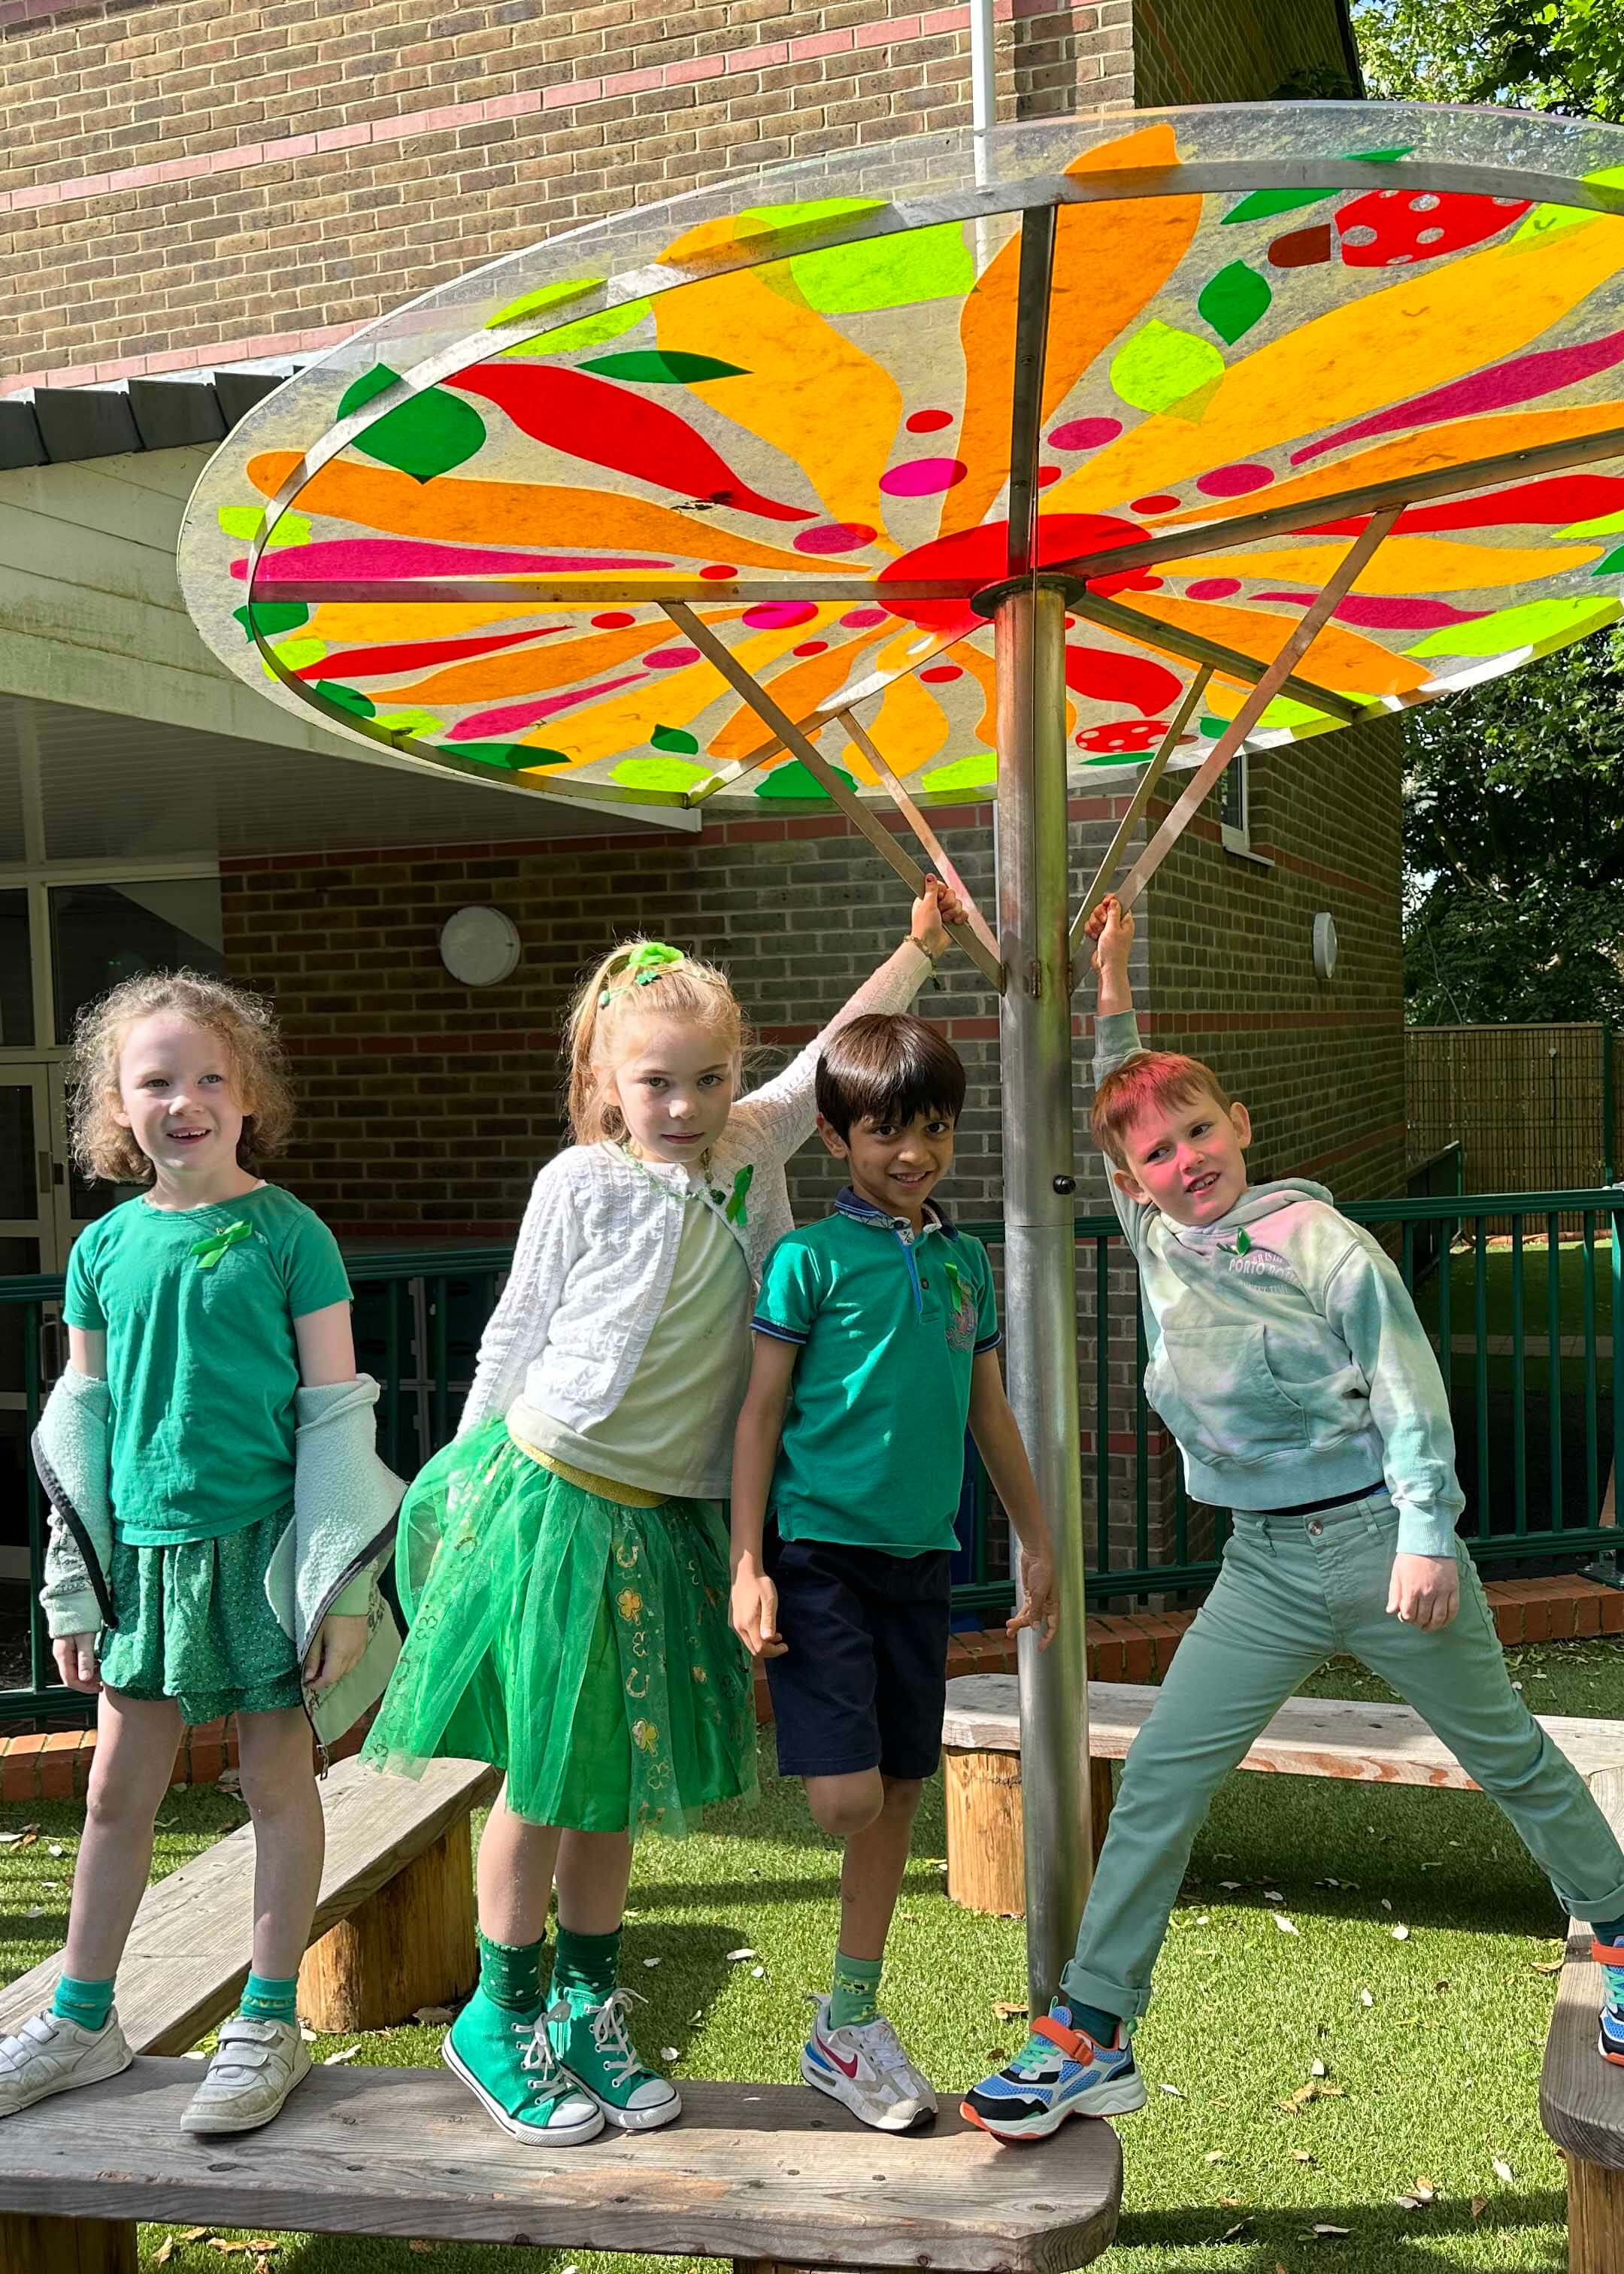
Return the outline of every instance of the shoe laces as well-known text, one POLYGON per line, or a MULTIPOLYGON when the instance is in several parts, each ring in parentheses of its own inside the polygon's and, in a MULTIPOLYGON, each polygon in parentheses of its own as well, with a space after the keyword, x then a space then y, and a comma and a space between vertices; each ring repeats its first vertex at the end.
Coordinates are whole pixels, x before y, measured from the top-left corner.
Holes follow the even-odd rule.
POLYGON ((620 1986, 599 2006, 589 2011, 593 2044, 613 2083, 622 2086, 643 2069, 644 2065, 627 2033, 626 2019, 629 2002, 647 2002, 638 1993, 620 1986))
POLYGON ((1624 1966, 1612 1966, 1604 1964, 1601 1969, 1605 1984, 1605 2003, 1615 2011, 1624 2010, 1624 1966))
POLYGON ((546 2009, 533 2022, 515 2022, 510 2025, 516 2035, 529 2036, 520 2060, 523 2071, 540 2073, 532 2082, 530 2090, 560 2097, 571 2087, 555 2057, 546 2031, 549 2022, 562 2022, 569 2018, 568 2001, 560 2000, 546 2009))
POLYGON ((1024 2076, 1035 2073, 1053 2063, 1056 2058, 1058 2050, 1053 2042, 1034 2030, 1007 2065, 1011 2072, 1024 2076))

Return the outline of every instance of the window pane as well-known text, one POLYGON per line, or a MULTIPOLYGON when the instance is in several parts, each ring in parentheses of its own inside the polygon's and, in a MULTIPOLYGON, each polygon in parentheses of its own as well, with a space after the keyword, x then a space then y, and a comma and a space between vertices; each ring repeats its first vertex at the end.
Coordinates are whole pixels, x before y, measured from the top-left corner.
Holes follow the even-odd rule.
POLYGON ((53 964, 56 994, 57 1041, 70 1041, 76 1015, 85 1005, 121 981, 152 971, 189 968, 211 975, 223 974, 220 888, 216 877, 139 883, 79 885, 55 888, 50 894, 53 964))
POLYGON ((40 1211, 36 1147, 44 1141, 35 1131, 33 1088, 7 1079, 0 1069, 0 1217, 26 1222, 38 1218, 40 1211))
POLYGON ((0 1047, 31 1046, 35 1041, 32 995, 32 972, 29 945, 27 893, 24 890, 0 892, 0 1047))
POLYGON ((1236 831, 1244 831, 1247 826, 1246 772, 1247 759, 1244 751, 1234 756, 1221 779, 1219 786, 1220 816, 1222 825, 1236 831))

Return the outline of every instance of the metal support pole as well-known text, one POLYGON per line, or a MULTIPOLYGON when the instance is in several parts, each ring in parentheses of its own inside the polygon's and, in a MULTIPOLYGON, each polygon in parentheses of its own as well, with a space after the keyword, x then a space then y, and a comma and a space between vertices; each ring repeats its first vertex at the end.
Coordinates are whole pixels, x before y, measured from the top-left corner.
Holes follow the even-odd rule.
POLYGON ((1052 1532, 1062 1622, 1049 1651, 1040 1653, 1030 1632, 1019 1638, 1029 2001, 1034 2016, 1045 2012, 1074 1944, 1091 1871, 1074 1245, 1072 1056, 1069 941, 1064 589, 1041 580, 999 595, 995 606, 999 764, 997 798, 998 931, 1005 959, 1005 990, 1001 1005, 1006 1308, 1011 1397, 1052 1532))

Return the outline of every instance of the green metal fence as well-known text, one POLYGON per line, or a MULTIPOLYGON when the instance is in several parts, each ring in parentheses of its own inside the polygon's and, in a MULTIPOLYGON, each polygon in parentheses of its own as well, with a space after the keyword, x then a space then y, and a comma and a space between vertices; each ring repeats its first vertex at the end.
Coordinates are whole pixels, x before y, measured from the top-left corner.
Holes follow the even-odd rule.
MULTIPOLYGON (((1406 1278, 1449 1382, 1469 1545, 1485 1566, 1581 1562, 1619 1541, 1605 1515, 1608 1482, 1624 1449, 1623 1187, 1577 1191, 1463 1196, 1450 1191, 1348 1206, 1345 1214, 1376 1231, 1406 1278)), ((1225 1514, 1188 1502, 1175 1451, 1141 1391, 1147 1352, 1135 1273, 1114 1216, 1080 1216, 1076 1224, 1079 1300, 1084 1513, 1092 1603, 1195 1592, 1211 1582, 1228 1529, 1225 1514)), ((408 1474, 449 1436, 511 1249, 497 1246, 350 1254, 359 1364, 380 1381, 380 1449, 395 1469, 408 1474)), ((13 1608, 12 1669, 0 1690, 0 1722, 76 1708, 56 1685, 36 1602, 44 1545, 44 1503, 30 1472, 21 1481, 30 1576, 27 1603, 13 1608)), ((962 1516, 954 1606, 960 1617, 996 1614, 1011 1601, 1006 1539, 984 1479, 972 1465, 962 1516)), ((20 1310, 23 1355, 25 1418, 32 1429, 60 1331, 52 1322, 60 1278, 0 1278, 0 1309, 20 1310)), ((965 1225, 998 1250, 1004 1227, 994 1222, 965 1225)))

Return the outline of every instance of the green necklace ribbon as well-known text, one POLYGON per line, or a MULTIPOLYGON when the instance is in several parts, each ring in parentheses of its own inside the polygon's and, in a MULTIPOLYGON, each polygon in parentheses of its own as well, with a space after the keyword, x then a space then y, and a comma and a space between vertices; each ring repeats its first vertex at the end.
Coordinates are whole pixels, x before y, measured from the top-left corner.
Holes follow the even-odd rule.
POLYGON ((603 987, 598 998, 599 1008, 606 1007, 613 996, 629 987, 648 985, 666 971, 688 961, 684 952, 658 941, 640 941, 628 952, 626 962, 611 981, 603 987))
POLYGON ((940 1259, 942 1269, 951 1286, 956 1308, 964 1309, 967 1299, 967 1292, 958 1262, 950 1254, 943 1254, 940 1259))
POLYGON ((207 1235, 195 1242, 189 1252, 200 1270, 212 1270, 230 1248, 254 1236, 253 1225, 246 1220, 238 1219, 218 1232, 207 1235))
POLYGON ((715 1187, 710 1189, 710 1197, 716 1204, 723 1209, 725 1222, 742 1226, 748 1223, 747 1199, 755 1174, 754 1164, 748 1164, 736 1172, 731 1195, 727 1196, 715 1187))

